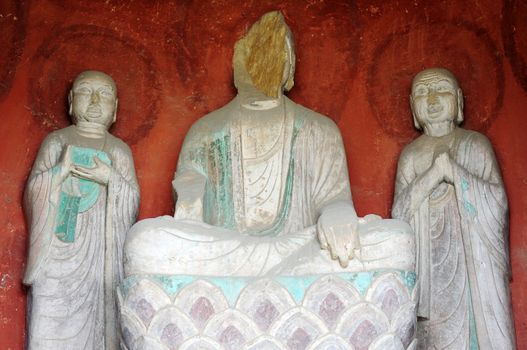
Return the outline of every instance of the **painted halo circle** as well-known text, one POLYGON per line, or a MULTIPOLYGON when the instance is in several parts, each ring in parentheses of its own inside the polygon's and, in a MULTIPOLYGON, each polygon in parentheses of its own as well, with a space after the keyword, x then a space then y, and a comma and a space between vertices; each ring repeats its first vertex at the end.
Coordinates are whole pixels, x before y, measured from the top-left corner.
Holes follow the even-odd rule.
POLYGON ((111 132, 129 144, 134 144, 147 135, 154 124, 157 117, 160 101, 160 83, 156 66, 148 50, 141 44, 114 31, 93 25, 74 25, 58 31, 40 46, 33 60, 29 92, 32 114, 47 131, 64 127, 70 124, 67 108, 67 94, 75 77, 81 72, 87 70, 100 70, 110 75, 116 82, 118 89, 119 106, 117 120, 111 132))
POLYGON ((503 103, 504 75, 501 57, 487 32, 469 23, 460 23, 440 22, 410 26, 389 36, 376 48, 373 59, 368 71, 367 81, 368 101, 374 115, 385 132, 402 142, 407 142, 416 136, 417 132, 414 127, 409 104, 409 96, 413 77, 424 68, 443 67, 449 69, 457 78, 464 94, 464 127, 478 131, 485 131, 498 115, 503 103))

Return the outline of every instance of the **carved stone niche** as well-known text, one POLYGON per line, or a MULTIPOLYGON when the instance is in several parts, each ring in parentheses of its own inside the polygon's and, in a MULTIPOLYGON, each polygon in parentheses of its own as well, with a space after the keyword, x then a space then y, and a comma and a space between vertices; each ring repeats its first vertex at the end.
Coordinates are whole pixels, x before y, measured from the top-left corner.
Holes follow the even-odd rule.
POLYGON ((415 244, 411 227, 402 221, 381 218, 375 215, 358 218, 352 203, 345 152, 338 128, 330 119, 296 104, 282 94, 293 86, 294 64, 294 46, 291 33, 280 13, 272 12, 263 16, 236 45, 233 63, 238 94, 233 101, 199 120, 188 133, 181 152, 173 185, 178 198, 174 217, 163 217, 140 221, 128 232, 124 256, 126 278, 118 290, 123 348, 130 349, 416 349, 416 303, 415 244))

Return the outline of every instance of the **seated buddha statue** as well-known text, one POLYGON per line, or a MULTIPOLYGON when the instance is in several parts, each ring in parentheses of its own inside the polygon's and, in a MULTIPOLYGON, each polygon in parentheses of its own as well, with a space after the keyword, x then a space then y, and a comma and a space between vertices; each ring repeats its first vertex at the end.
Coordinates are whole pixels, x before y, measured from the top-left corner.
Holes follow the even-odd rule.
POLYGON ((175 215, 139 221, 128 233, 124 259, 126 275, 147 274, 183 274, 203 276, 267 276, 271 274, 294 275, 359 271, 390 267, 413 271, 415 246, 412 230, 406 223, 373 215, 359 218, 353 206, 345 152, 340 132, 332 120, 293 102, 283 92, 292 88, 295 68, 295 57, 292 33, 279 12, 266 13, 236 44, 233 57, 234 81, 239 94, 228 104, 198 120, 187 134, 180 154, 173 185, 176 196, 175 215))

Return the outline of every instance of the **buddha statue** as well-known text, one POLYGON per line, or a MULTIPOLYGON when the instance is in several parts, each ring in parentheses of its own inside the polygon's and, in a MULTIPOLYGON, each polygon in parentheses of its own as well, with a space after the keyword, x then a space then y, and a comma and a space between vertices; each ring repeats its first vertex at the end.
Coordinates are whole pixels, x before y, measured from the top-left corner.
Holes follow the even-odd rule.
POLYGON ((176 197, 175 215, 142 220, 132 227, 126 238, 124 260, 126 278, 117 290, 122 332, 127 349, 329 349, 401 349, 415 346, 415 252, 413 231, 405 222, 372 215, 358 217, 352 202, 346 157, 340 132, 333 121, 288 99, 283 93, 292 87, 295 67, 294 44, 291 33, 279 11, 263 15, 235 45, 233 62, 235 83, 239 93, 231 102, 197 121, 188 132, 181 151, 173 184, 176 197))
POLYGON ((233 61, 235 85, 239 93, 231 102, 197 121, 187 134, 180 154, 173 186, 177 198, 174 217, 167 216, 140 221, 129 231, 125 247, 125 274, 130 275, 151 274, 217 276, 246 276, 319 274, 390 267, 412 270, 414 245, 413 234, 408 225, 399 220, 383 219, 373 214, 359 219, 353 205, 345 152, 340 132, 332 120, 293 102, 283 94, 294 85, 295 58, 293 37, 281 14, 276 11, 263 16, 235 46, 233 61))

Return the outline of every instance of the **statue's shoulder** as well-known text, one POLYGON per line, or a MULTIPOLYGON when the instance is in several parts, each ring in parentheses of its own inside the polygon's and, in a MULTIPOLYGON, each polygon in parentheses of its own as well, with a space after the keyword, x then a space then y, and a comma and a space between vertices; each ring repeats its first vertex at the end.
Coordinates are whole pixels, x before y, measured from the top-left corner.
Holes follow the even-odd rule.
POLYGON ((43 147, 47 147, 61 145, 68 143, 70 136, 73 131, 74 125, 69 126, 62 129, 55 130, 49 133, 44 139, 41 145, 41 149, 43 147))
POLYGON ((112 153, 116 153, 117 152, 132 156, 131 155, 131 150, 129 146, 121 139, 111 134, 112 133, 107 133, 107 144, 110 145, 112 153))
POLYGON ((306 125, 311 125, 316 126, 323 129, 328 132, 335 132, 340 133, 338 127, 334 121, 328 117, 322 114, 312 110, 308 108, 298 104, 288 99, 288 105, 290 108, 294 108, 295 114, 295 119, 300 121, 306 125))
POLYGON ((207 134, 213 133, 217 131, 225 128, 229 126, 234 114, 236 107, 236 103, 234 98, 232 101, 221 107, 205 115, 194 122, 189 131, 188 134, 196 136, 201 136, 207 134))
POLYGON ((426 135, 423 134, 418 137, 403 147, 399 159, 409 160, 418 154, 420 154, 427 151, 430 140, 426 135))
POLYGON ((487 149, 493 149, 492 145, 489 139, 485 135, 473 130, 469 130, 459 127, 455 130, 456 136, 460 141, 465 142, 470 142, 471 146, 479 147, 487 149))

